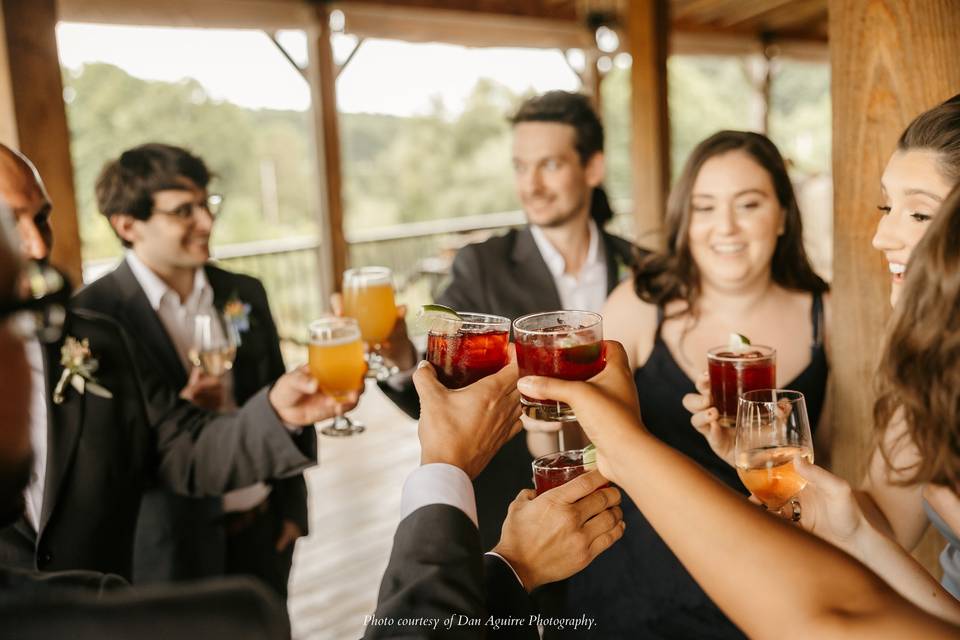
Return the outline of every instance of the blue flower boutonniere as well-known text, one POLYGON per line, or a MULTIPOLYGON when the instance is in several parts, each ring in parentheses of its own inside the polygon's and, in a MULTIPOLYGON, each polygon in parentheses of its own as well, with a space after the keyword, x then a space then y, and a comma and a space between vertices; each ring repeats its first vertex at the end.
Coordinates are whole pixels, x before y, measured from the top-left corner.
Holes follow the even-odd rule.
POLYGON ((245 303, 235 297, 227 302, 224 308, 224 315, 238 335, 247 332, 250 328, 250 315, 252 307, 249 303, 245 303))

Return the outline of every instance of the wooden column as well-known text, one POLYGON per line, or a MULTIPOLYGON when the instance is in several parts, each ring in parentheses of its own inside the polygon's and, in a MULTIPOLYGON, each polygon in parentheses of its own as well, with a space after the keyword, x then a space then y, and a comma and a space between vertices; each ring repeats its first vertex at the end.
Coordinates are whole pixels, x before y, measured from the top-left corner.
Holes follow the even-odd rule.
POLYGON ((76 286, 82 282, 81 248, 66 116, 55 33, 56 18, 56 0, 2 0, 3 28, 6 50, 0 57, 0 76, 4 80, 0 84, 0 107, 3 142, 18 149, 33 161, 45 183, 54 207, 52 221, 55 239, 51 262, 66 272, 76 286))
POLYGON ((637 239, 640 244, 652 247, 661 247, 663 242, 661 231, 670 179, 669 127, 667 103, 667 40, 669 30, 667 0, 632 0, 628 4, 626 27, 629 50, 632 57, 631 80, 631 109, 632 131, 631 160, 633 183, 633 201, 637 239))
MULTIPOLYGON (((871 442, 873 393, 871 384, 889 312, 889 278, 883 256, 870 246, 877 222, 876 206, 880 201, 879 178, 901 132, 916 115, 960 91, 960 4, 953 0, 837 0, 830 5, 829 32, 832 77, 834 210, 835 216, 832 348, 834 448, 835 471, 854 482, 861 478, 871 442)), ((922 559, 932 567, 929 547, 922 559)))
POLYGON ((342 187, 336 92, 336 74, 337 70, 332 51, 329 23, 329 11, 325 5, 319 5, 309 34, 309 58, 308 79, 311 85, 313 125, 316 142, 319 197, 318 201, 323 257, 325 263, 321 273, 324 293, 340 289, 340 281, 346 265, 347 249, 343 228, 342 187))

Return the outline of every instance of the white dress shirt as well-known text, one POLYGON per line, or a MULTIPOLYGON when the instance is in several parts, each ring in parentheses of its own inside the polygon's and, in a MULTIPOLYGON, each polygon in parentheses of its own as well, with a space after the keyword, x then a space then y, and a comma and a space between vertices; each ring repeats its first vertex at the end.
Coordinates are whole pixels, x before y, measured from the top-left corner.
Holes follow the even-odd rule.
MULTIPOLYGON (((215 316, 220 313, 213 304, 214 294, 204 271, 201 267, 195 271, 193 290, 184 301, 132 251, 128 251, 125 258, 134 276, 140 285, 174 345, 185 371, 190 372, 193 366, 189 353, 193 346, 195 319, 200 313, 215 316)), ((261 482, 253 485, 232 491, 223 495, 223 509, 227 512, 246 511, 259 505, 270 494, 270 487, 261 482)), ((226 371, 221 378, 225 399, 222 411, 236 410, 233 394, 233 376, 231 371, 226 371)), ((219 329, 219 322, 213 324, 214 330, 219 329)))
POLYGON ((566 273, 566 263, 564 258, 548 239, 542 229, 534 225, 529 226, 537 247, 553 278, 563 309, 592 311, 599 313, 602 309, 607 297, 607 268, 604 249, 597 226, 591 218, 588 222, 590 237, 586 259, 579 272, 575 274, 566 273))
MULTIPOLYGON (((442 463, 433 463, 420 466, 409 475, 403 486, 401 501, 401 521, 419 508, 433 504, 445 504, 459 509, 467 515, 474 524, 478 526, 474 489, 469 477, 463 470, 453 465, 442 463)), ((507 560, 495 552, 485 554, 497 557, 509 567, 522 587, 522 582, 516 572, 507 560)))
POLYGON ((29 485, 25 491, 25 516, 34 529, 38 532, 45 484, 48 428, 47 419, 47 388, 42 347, 35 337, 24 342, 26 355, 31 371, 31 393, 29 410, 31 443, 33 451, 33 466, 29 485))

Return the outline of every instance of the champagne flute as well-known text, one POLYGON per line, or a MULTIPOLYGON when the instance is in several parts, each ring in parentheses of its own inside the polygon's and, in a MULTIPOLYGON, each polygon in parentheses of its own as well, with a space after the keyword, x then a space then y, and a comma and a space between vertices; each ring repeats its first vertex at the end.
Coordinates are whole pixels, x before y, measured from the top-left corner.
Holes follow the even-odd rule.
POLYGON ((329 424, 321 428, 321 433, 330 436, 348 436, 365 431, 365 426, 343 414, 342 404, 348 401, 350 394, 362 388, 367 368, 365 360, 360 328, 353 317, 330 317, 317 320, 310 324, 310 338, 308 364, 311 374, 317 381, 322 392, 334 399, 336 415, 329 424))
POLYGON ((735 455, 737 472, 745 487, 762 502, 765 509, 780 513, 788 502, 792 507, 791 520, 800 520, 800 506, 796 498, 807 482, 796 470, 794 460, 798 456, 809 463, 813 463, 814 455, 810 427, 803 394, 796 391, 767 389, 747 392, 740 397, 736 428, 735 455))
POLYGON ((194 321, 194 332, 193 343, 189 353, 189 359, 194 366, 201 369, 205 374, 219 378, 232 368, 236 354, 236 350, 240 342, 239 334, 232 322, 222 314, 215 314, 196 314, 194 321))
POLYGON ((386 267, 370 266, 344 271, 342 285, 343 307, 344 315, 356 319, 363 339, 369 349, 367 358, 369 366, 367 376, 382 381, 398 371, 396 367, 388 364, 380 352, 382 345, 391 334, 397 319, 397 311, 394 298, 392 271, 386 267))

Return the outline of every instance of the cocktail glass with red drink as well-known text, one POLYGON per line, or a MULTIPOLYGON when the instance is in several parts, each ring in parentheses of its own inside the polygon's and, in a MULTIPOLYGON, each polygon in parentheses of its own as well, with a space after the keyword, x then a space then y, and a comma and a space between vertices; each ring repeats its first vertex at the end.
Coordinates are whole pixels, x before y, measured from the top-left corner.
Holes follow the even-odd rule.
MULTIPOLYGON (((605 363, 602 330, 602 317, 598 314, 585 311, 554 311, 523 316, 513 322, 519 376, 536 375, 569 380, 587 380, 603 370, 605 363)), ((555 400, 530 398, 521 395, 522 411, 529 417, 547 422, 563 422, 576 420, 575 414, 567 404, 555 400)))
POLYGON ((739 398, 746 392, 762 389, 771 389, 776 387, 776 353, 773 348, 760 345, 740 344, 716 347, 708 351, 708 364, 712 401, 719 414, 718 422, 722 427, 735 428, 739 398))
POLYGON ((540 457, 532 462, 535 488, 537 496, 551 489, 558 487, 591 470, 596 468, 595 452, 591 456, 588 449, 578 449, 552 453, 540 457))
POLYGON ((440 382, 450 389, 462 388, 498 371, 507 364, 510 322, 508 318, 493 315, 474 313, 458 313, 459 317, 448 322, 434 322, 434 327, 428 333, 426 358, 435 369, 440 382))

